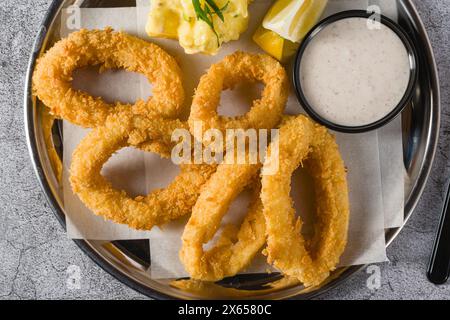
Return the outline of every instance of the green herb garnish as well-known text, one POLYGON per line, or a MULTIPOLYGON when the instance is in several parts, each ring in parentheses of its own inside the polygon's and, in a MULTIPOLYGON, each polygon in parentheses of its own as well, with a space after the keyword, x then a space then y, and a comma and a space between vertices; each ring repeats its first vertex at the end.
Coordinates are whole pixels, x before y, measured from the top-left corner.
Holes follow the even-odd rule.
POLYGON ((213 19, 213 15, 216 14, 223 23, 224 21, 224 17, 223 12, 228 8, 229 1, 225 6, 221 8, 216 4, 214 0, 203 0, 203 6, 201 0, 192 0, 193 6, 196 13, 197 19, 206 22, 211 29, 214 33, 216 37, 218 42, 218 46, 220 46, 220 39, 218 34, 215 28, 213 19))

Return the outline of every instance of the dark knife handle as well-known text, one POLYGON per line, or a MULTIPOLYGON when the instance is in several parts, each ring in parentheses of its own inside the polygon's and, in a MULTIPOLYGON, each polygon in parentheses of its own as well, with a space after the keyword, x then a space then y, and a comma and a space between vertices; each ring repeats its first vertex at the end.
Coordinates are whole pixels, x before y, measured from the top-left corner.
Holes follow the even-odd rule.
POLYGON ((447 280, 449 276, 450 266, 450 196, 450 186, 447 193, 438 231, 429 265, 427 274, 428 278, 432 283, 437 284, 444 284, 447 280))

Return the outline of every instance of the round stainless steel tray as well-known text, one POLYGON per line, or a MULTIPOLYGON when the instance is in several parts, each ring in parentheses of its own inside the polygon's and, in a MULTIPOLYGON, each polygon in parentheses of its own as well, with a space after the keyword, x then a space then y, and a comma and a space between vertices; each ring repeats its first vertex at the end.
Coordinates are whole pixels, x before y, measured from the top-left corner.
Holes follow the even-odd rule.
MULTIPOLYGON (((279 279, 278 274, 241 276, 225 280, 218 284, 209 286, 203 290, 183 291, 170 286, 170 280, 153 280, 147 270, 151 267, 148 240, 107 242, 101 241, 75 241, 83 251, 105 270, 127 285, 148 296, 158 299, 169 299, 173 298, 186 299, 236 298, 269 299, 310 299, 343 282, 350 276, 360 270, 363 266, 357 266, 336 270, 327 282, 320 287, 307 290, 297 285, 285 285, 270 289, 263 286, 279 279)), ((405 223, 411 216, 423 191, 431 169, 438 141, 440 121, 440 99, 438 74, 430 42, 425 29, 411 0, 398 0, 400 11, 400 23, 409 33, 416 44, 419 52, 419 79, 412 104, 402 113, 404 138, 404 161, 407 174, 405 209, 405 223)), ((25 113, 25 125, 30 155, 39 181, 45 194, 59 221, 65 228, 65 214, 61 189, 48 156, 43 131, 41 114, 36 99, 32 98, 31 79, 36 60, 43 51, 59 38, 59 15, 62 9, 76 2, 88 7, 135 6, 135 0, 109 1, 91 1, 59 0, 53 2, 43 22, 30 59, 26 80, 24 103, 25 113)), ((391 244, 402 228, 386 230, 387 245, 391 244)), ((54 132, 57 139, 61 132, 56 128, 54 132)))

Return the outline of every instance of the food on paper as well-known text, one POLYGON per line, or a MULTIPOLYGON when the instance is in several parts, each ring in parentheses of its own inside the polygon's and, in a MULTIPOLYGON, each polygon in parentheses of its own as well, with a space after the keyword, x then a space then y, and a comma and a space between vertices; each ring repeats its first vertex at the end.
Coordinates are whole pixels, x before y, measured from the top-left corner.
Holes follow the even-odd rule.
MULTIPOLYGON (((265 227, 259 195, 259 188, 253 190, 256 194, 253 202, 250 206, 244 221, 239 230, 233 225, 226 226, 214 247, 206 251, 202 247, 213 238, 220 225, 221 220, 227 212, 230 204, 257 176, 261 166, 257 164, 231 164, 221 163, 212 177, 204 186, 183 234, 180 258, 192 278, 205 281, 217 281, 236 274, 247 267, 265 243, 265 227)), ((223 132, 227 129, 271 129, 277 126, 280 121, 287 101, 288 87, 287 78, 284 68, 274 59, 266 55, 256 55, 240 52, 236 52, 211 67, 201 79, 193 100, 189 122, 191 131, 198 140, 202 141, 195 130, 196 122, 201 122, 205 130, 217 129, 223 132), (253 82, 258 81, 265 84, 261 99, 254 102, 250 111, 245 115, 234 118, 218 116, 217 111, 222 90, 232 88, 242 81, 253 82)))
POLYGON ((153 191, 146 196, 141 196, 134 198, 127 195, 125 191, 116 189, 102 176, 100 172, 104 164, 114 153, 127 146, 136 146, 143 142, 157 140, 167 145, 171 145, 171 131, 187 126, 179 120, 154 119, 144 116, 134 115, 126 111, 110 115, 107 120, 105 126, 96 128, 84 138, 73 154, 70 172, 70 181, 73 190, 87 207, 94 213, 117 223, 124 224, 139 230, 149 230, 153 227, 161 225, 190 213, 199 195, 201 187, 215 170, 215 166, 199 165, 185 165, 181 166, 181 172, 167 188, 153 191))
POLYGON ((262 172, 262 186, 261 199, 263 203, 267 234, 267 247, 265 251, 269 262, 286 275, 291 277, 295 277, 307 287, 318 285, 323 282, 336 267, 346 246, 349 217, 349 201, 345 167, 335 140, 324 127, 319 126, 304 116, 287 117, 280 128, 279 155, 280 167, 276 174, 268 175, 264 174, 265 167, 270 164, 265 162, 262 172), (291 175, 300 166, 305 167, 314 181, 316 213, 316 219, 313 238, 307 240, 302 235, 302 218, 296 218, 292 200, 290 196, 291 175))
MULTIPOLYGON (((100 173, 104 163, 117 151, 127 146, 133 146, 144 150, 156 152, 163 156, 171 155, 171 131, 181 128, 187 129, 187 124, 175 119, 182 112, 184 93, 181 81, 181 71, 173 58, 159 47, 123 33, 115 32, 111 29, 93 31, 81 30, 60 41, 39 60, 33 79, 34 92, 50 109, 53 114, 77 125, 95 128, 80 144, 74 153, 71 166, 70 179, 73 190, 94 213, 119 223, 126 224, 136 229, 148 230, 156 225, 160 225, 189 213, 197 198, 201 187, 215 170, 213 166, 199 165, 183 165, 180 174, 168 188, 154 191, 145 197, 130 198, 125 191, 115 189, 100 173), (103 68, 120 68, 144 74, 153 84, 153 97, 146 102, 138 101, 133 105, 118 103, 112 105, 85 93, 74 90, 71 86, 72 72, 87 65, 99 65, 103 68)), ((51 125, 52 121, 46 121, 47 126, 51 125)))
POLYGON ((260 252, 266 240, 265 231, 265 225, 260 198, 260 188, 259 183, 251 183, 259 173, 260 165, 234 165, 221 164, 208 182, 204 185, 203 190, 192 210, 192 214, 185 228, 182 238, 182 248, 180 252, 180 258, 192 279, 207 281, 218 281, 237 274, 251 263, 256 254, 260 252), (206 251, 202 247, 212 239, 220 226, 222 219, 227 212, 231 202, 248 186, 253 189, 253 200, 248 209, 247 215, 239 229, 233 224, 227 225, 223 230, 214 247, 206 251))
POLYGON ((219 50, 222 44, 230 41, 239 39, 239 36, 247 29, 249 17, 248 8, 250 0, 152 0, 146 28, 147 34, 152 37, 158 37, 178 39, 187 54, 203 53, 211 55, 215 55, 219 50))
POLYGON ((264 50, 271 55, 281 61, 284 61, 295 53, 301 41, 319 20, 329 0, 278 0, 271 8, 264 19, 261 27, 258 29, 253 38, 256 43, 264 50))
POLYGON ((135 112, 151 115, 169 117, 177 117, 183 109, 184 93, 181 78, 181 72, 174 58, 158 46, 122 32, 116 32, 109 28, 105 30, 83 30, 73 33, 68 37, 55 44, 43 57, 39 59, 33 75, 33 92, 51 111, 53 115, 71 122, 79 126, 92 128, 103 125, 110 114, 120 110, 133 108, 135 112), (100 71, 107 69, 123 69, 145 75, 153 86, 152 92, 153 96, 145 102, 140 100, 133 106, 119 102, 112 104, 107 103, 101 98, 90 95, 72 88, 72 75, 75 70, 88 66, 100 66, 100 71))
POLYGON ((382 119, 395 109, 405 95, 410 79, 411 71, 409 54, 402 40, 392 29, 382 23, 378 24, 380 28, 372 29, 368 28, 368 22, 366 18, 352 17, 339 20, 324 27, 311 41, 307 46, 301 59, 300 68, 300 80, 303 92, 310 106, 318 115, 335 124, 353 127, 367 125, 382 119))
MULTIPOLYGON (((236 165, 220 164, 216 172, 206 184, 195 206, 182 238, 183 242, 180 258, 193 279, 208 281, 216 281, 236 274, 249 265, 253 258, 261 249, 265 242, 265 229, 261 203, 259 197, 259 187, 254 190, 255 198, 249 209, 245 219, 239 230, 233 225, 228 225, 221 235, 215 246, 207 251, 203 251, 203 245, 212 239, 223 217, 226 213, 232 200, 250 184, 259 171, 260 166, 248 164, 236 165)), ((202 77, 194 97, 189 122, 192 133, 195 126, 195 122, 200 121, 205 129, 218 129, 224 131, 230 128, 274 128, 280 120, 287 100, 287 79, 284 69, 273 59, 264 55, 253 55, 237 52, 211 67, 207 74, 202 77), (238 83, 243 81, 262 81, 266 86, 261 100, 256 101, 248 114, 237 118, 220 117, 217 112, 222 90, 232 88, 238 83)))
POLYGON ((259 55, 241 52, 237 52, 228 56, 218 63, 212 65, 206 74, 202 76, 192 103, 189 121, 191 132, 198 140, 202 140, 193 129, 197 121, 203 125, 204 130, 217 129, 223 132, 227 129, 270 129, 276 127, 280 121, 288 98, 289 83, 285 70, 279 62, 267 55, 259 55), (227 117, 218 115, 217 111, 220 101, 222 90, 231 89, 241 82, 260 82, 265 85, 261 99, 255 100, 249 112, 244 115, 235 117, 227 117))
MULTIPOLYGON (((80 142, 73 155, 70 170, 70 183, 73 191, 94 214, 138 230, 148 230, 187 215, 192 214, 183 232, 180 259, 193 279, 173 285, 180 287, 198 286, 197 280, 211 282, 235 275, 245 269, 267 243, 268 260, 286 276, 281 282, 285 284, 304 283, 307 287, 322 282, 335 267, 345 247, 348 221, 348 201, 345 171, 336 143, 328 132, 305 117, 286 117, 280 131, 280 169, 274 175, 266 174, 271 164, 269 160, 263 164, 182 164, 180 174, 165 188, 152 191, 147 195, 132 197, 122 190, 117 189, 101 175, 102 166, 118 151, 130 146, 157 153, 162 157, 169 157, 175 144, 171 134, 178 129, 183 129, 197 138, 195 128, 197 121, 203 125, 203 130, 216 129, 223 133, 228 129, 272 129, 279 126, 288 99, 289 85, 286 72, 279 62, 267 55, 236 52, 213 65, 201 79, 193 100, 188 122, 179 119, 183 111, 184 92, 181 81, 181 72, 175 60, 161 48, 123 33, 108 30, 81 30, 60 41, 39 60, 33 79, 34 92, 51 111, 44 123, 48 145, 54 116, 93 130, 80 142), (138 100, 134 105, 119 103, 111 104, 70 87, 73 70, 91 65, 100 65, 101 69, 119 68, 144 74, 153 83, 153 97, 146 102, 138 100), (300 233, 301 221, 295 224, 289 191, 290 175, 300 164, 304 164, 316 181, 317 208, 318 222, 314 239, 306 244, 300 233), (250 111, 243 116, 233 117, 219 116, 217 112, 222 91, 243 83, 261 82, 265 85, 260 99, 254 101, 250 111), (245 188, 253 191, 253 200, 240 227, 229 225, 225 227, 212 248, 205 250, 203 246, 213 239, 231 203, 245 188)), ((248 8, 246 0, 240 9, 248 8)), ((204 5, 211 2, 207 1, 198 3, 204 5)), ((267 153, 272 152, 272 144, 267 153)))

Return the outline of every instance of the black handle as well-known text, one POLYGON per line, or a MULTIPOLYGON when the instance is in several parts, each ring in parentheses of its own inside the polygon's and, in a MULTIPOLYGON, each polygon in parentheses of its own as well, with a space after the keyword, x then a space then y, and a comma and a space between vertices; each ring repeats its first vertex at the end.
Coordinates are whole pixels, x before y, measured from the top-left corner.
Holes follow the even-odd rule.
POLYGON ((444 284, 447 280, 449 276, 450 266, 450 194, 450 186, 446 196, 446 197, 441 219, 438 231, 429 265, 427 274, 428 278, 432 283, 437 284, 444 284))

